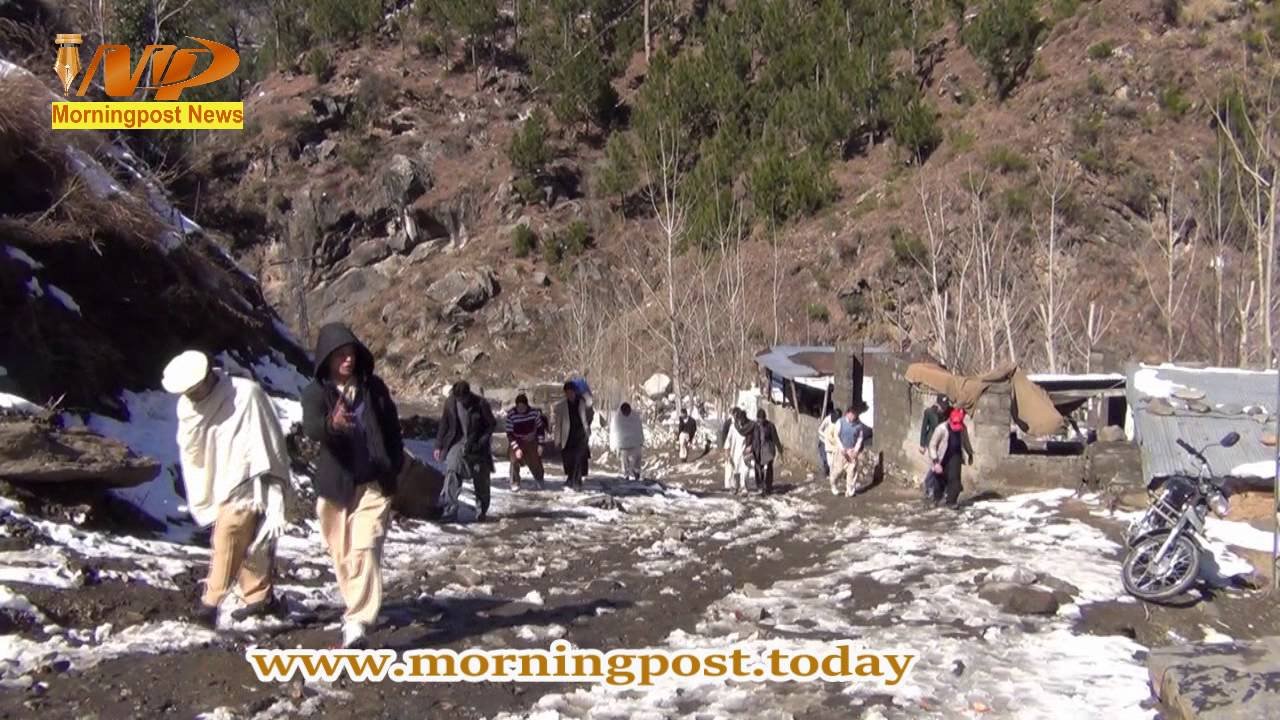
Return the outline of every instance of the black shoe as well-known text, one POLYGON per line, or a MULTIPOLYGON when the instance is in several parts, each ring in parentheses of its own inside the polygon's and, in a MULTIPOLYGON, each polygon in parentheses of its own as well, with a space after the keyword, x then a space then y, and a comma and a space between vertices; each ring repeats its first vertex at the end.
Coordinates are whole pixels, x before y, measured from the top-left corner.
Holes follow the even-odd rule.
POLYGON ((476 520, 478 522, 485 522, 487 517, 487 509, 483 509, 478 512, 476 520))
POLYGON ((284 613, 283 605, 276 595, 272 595, 262 601, 247 605, 232 612, 231 616, 234 621, 238 622, 257 617, 282 617, 284 613))
POLYGON ((217 630, 218 610, 217 606, 210 606, 200 603, 192 616, 192 621, 196 624, 211 630, 217 630))

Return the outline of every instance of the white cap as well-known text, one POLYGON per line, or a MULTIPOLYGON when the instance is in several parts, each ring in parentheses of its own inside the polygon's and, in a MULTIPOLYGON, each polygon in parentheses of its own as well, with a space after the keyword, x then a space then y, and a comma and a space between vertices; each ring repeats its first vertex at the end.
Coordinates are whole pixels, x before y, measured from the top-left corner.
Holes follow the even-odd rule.
POLYGON ((182 353, 171 360, 163 371, 162 386, 167 392, 175 394, 184 394, 198 385, 207 375, 209 371, 209 359, 204 353, 194 350, 190 350, 182 353))

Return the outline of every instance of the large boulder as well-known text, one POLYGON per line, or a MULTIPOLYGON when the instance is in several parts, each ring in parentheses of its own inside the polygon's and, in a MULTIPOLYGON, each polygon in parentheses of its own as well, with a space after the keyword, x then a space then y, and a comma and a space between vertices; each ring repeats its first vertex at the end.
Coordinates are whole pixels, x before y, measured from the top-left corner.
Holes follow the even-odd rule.
POLYGON ((392 249, 386 239, 376 238, 361 243, 355 247, 345 261, 350 267, 357 268, 372 265, 390 256, 392 249))
POLYGON ((0 480, 21 484, 52 484, 75 483, 108 488, 136 487, 155 478, 161 464, 150 458, 136 454, 123 444, 83 429, 60 430, 36 420, 23 418, 0 421, 0 480))
POLYGON ((416 163, 405 155, 395 154, 383 169, 380 177, 383 194, 382 199, 386 206, 397 210, 407 206, 430 189, 432 181, 428 174, 416 163))
POLYGON ((1175 645, 1152 649, 1148 658, 1151 686, 1168 712, 1167 717, 1176 719, 1225 720, 1280 717, 1280 686, 1274 678, 1280 677, 1280 637, 1272 636, 1254 640, 1223 643, 1196 643, 1175 645))
POLYGON ((1033 585, 1024 585, 1012 582, 990 582, 980 587, 979 596, 1009 613, 1023 615, 1055 615, 1059 607, 1059 602, 1053 591, 1033 585))
POLYGON ((498 286, 496 274, 490 267, 480 267, 472 271, 456 270, 447 274, 430 285, 427 289, 427 294, 443 306, 443 314, 448 315, 456 309, 468 312, 476 312, 498 293, 498 286))
POLYGON ((307 295, 308 306, 319 310, 319 323, 338 321, 348 321, 362 309, 375 301, 390 285, 389 279, 375 268, 356 268, 348 271, 338 278, 313 289, 307 295))
POLYGON ((671 377, 662 373, 655 373, 648 378, 643 385, 644 394, 652 399, 659 399, 667 396, 672 391, 673 381, 671 377))

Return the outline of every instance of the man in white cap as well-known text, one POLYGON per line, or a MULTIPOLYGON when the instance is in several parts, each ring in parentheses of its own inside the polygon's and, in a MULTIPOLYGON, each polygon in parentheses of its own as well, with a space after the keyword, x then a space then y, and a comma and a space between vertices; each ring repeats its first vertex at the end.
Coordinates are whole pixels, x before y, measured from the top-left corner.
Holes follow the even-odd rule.
POLYGON ((181 454, 181 467, 189 511, 202 528, 213 524, 211 561, 197 620, 208 627, 216 627, 219 607, 235 580, 245 606, 232 614, 235 621, 266 614, 279 614, 280 608, 272 587, 275 541, 285 531, 284 495, 288 488, 289 461, 283 432, 266 393, 253 380, 231 377, 210 367, 209 358, 199 351, 187 351, 174 358, 165 369, 162 384, 166 391, 180 395, 177 406, 178 425, 177 438, 181 454))

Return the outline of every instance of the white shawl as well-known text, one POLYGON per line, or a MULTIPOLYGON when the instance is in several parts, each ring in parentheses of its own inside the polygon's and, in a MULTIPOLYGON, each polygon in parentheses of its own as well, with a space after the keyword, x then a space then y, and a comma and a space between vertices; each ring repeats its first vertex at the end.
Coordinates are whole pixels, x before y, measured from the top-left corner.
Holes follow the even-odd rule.
POLYGON ((289 461, 284 435, 268 397, 254 381, 218 374, 219 380, 209 395, 196 404, 184 396, 179 398, 177 407, 178 423, 177 441, 181 451, 181 463, 189 510, 199 526, 207 526, 213 523, 221 506, 229 501, 247 501, 268 515, 263 531, 283 526, 283 492, 289 473, 289 461), (260 479, 250 488, 241 488, 250 479, 260 479))
POLYGON ((633 409, 632 414, 624 416, 618 410, 613 413, 610 425, 609 442, 612 451, 637 449, 644 447, 644 433, 642 420, 633 409))

